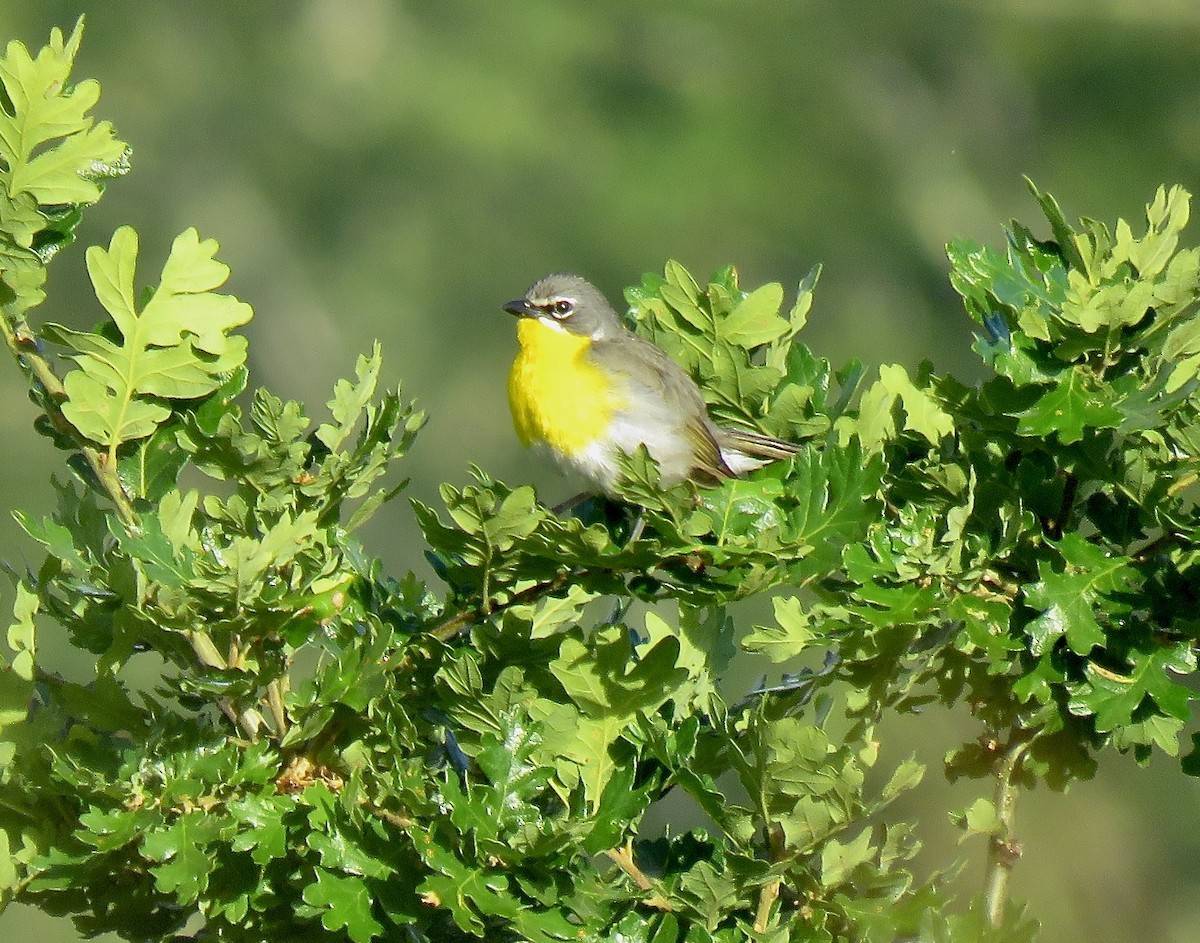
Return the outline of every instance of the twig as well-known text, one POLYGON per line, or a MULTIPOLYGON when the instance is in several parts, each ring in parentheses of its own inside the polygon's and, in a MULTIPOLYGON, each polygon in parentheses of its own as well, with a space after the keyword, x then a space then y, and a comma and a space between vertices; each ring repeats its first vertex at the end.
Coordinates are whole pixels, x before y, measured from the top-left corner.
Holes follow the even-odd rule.
MULTIPOLYGON (((769 881, 761 888, 753 928, 756 933, 765 933, 768 928, 772 907, 779 896, 782 884, 782 877, 775 877, 769 881)), ((778 861, 782 858, 785 852, 785 841, 783 829, 777 822, 768 827, 768 836, 770 852, 770 858, 773 862, 778 861)))
POLYGON ((1015 808, 1019 790, 1016 779, 1023 758, 1030 745, 1030 739, 1013 739, 1007 746, 997 762, 996 770, 995 809, 1001 830, 989 840, 984 883, 984 898, 987 917, 990 927, 997 928, 1003 926, 1008 896, 1008 888, 1012 870, 1021 853, 1015 834, 1015 808))
POLYGON ((567 586, 571 574, 561 571, 553 579, 532 585, 515 594, 504 603, 490 606, 490 601, 486 600, 474 604, 450 617, 430 630, 429 634, 441 641, 449 641, 484 617, 498 614, 512 607, 532 602, 559 591, 567 586))
MULTIPOLYGON (((643 873, 634 861, 631 842, 627 841, 625 845, 606 851, 605 854, 628 876, 632 879, 639 889, 645 892, 655 891, 655 883, 643 873)), ((657 892, 643 899, 643 903, 658 910, 669 911, 673 909, 669 901, 657 892)))
POLYGON ((760 894, 753 928, 756 933, 765 933, 768 927, 771 910, 779 895, 782 882, 780 878, 774 878, 762 887, 760 894))
POLYGON ((47 359, 41 354, 33 337, 14 329, 7 318, 0 314, 0 329, 11 352, 19 364, 27 369, 42 388, 56 415, 47 415, 57 428, 65 429, 75 437, 80 452, 102 488, 112 502, 122 522, 130 527, 136 520, 132 505, 120 481, 114 462, 83 439, 64 418, 59 407, 67 398, 65 388, 47 359))
POLYGON ((394 812, 376 805, 364 797, 358 801, 362 807, 371 814, 402 830, 407 830, 413 826, 413 820, 407 816, 394 812))
POLYGON ((273 720, 276 738, 281 740, 288 730, 288 723, 283 698, 285 678, 275 678, 267 685, 267 701, 273 720))

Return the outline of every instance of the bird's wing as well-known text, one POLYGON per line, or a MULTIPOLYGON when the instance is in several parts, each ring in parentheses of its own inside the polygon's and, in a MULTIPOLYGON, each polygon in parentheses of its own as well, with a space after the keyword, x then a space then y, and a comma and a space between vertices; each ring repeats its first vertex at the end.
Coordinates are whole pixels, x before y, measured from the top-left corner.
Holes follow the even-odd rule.
POLYGON ((734 476, 721 456, 715 428, 708 417, 702 394, 692 379, 666 354, 655 345, 628 331, 621 338, 595 341, 588 350, 587 357, 608 375, 621 378, 632 396, 658 399, 666 405, 670 413, 679 417, 685 436, 694 449, 694 472, 714 480, 734 476))
POLYGON ((755 431, 732 427, 718 427, 717 437, 722 448, 731 447, 749 455, 771 460, 778 460, 792 457, 801 451, 801 446, 755 431))

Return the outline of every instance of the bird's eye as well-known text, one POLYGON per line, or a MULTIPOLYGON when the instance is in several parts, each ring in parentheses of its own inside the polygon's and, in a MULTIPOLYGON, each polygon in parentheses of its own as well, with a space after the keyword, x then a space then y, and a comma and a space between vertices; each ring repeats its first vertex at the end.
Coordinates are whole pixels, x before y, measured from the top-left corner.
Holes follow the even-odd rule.
POLYGON ((564 299, 558 299, 551 306, 551 310, 554 316, 559 319, 567 318, 573 311, 573 303, 564 299))

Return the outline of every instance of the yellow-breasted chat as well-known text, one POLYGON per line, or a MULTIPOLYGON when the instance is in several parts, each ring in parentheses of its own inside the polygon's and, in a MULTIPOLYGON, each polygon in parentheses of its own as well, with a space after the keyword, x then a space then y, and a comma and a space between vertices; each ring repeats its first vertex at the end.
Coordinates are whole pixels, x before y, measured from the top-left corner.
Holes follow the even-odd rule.
POLYGON ((657 464, 665 488, 687 480, 708 485, 796 454, 800 447, 757 432, 716 425, 708 416, 701 391, 690 377, 658 347, 628 330, 600 291, 579 275, 556 273, 538 280, 523 297, 503 305, 505 310, 518 317, 519 350, 508 376, 508 395, 516 433, 523 444, 544 449, 563 466, 582 475, 595 489, 612 496, 619 476, 618 453, 632 453, 642 444, 657 464))

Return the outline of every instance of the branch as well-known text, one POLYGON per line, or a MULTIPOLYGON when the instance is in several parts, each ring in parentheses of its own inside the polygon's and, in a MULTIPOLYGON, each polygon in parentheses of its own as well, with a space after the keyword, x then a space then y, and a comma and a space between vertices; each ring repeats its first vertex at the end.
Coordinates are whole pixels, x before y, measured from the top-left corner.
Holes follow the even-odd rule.
MULTIPOLYGON (((756 933, 766 933, 770 920, 771 911, 779 896, 782 884, 782 877, 776 876, 763 885, 760 891, 753 928, 756 933)), ((776 862, 782 859, 786 850, 783 829, 777 822, 767 828, 771 862, 776 862)))
POLYGON ((993 928, 1003 927, 1011 871, 1022 853, 1015 835, 1015 807, 1018 794, 1016 779, 1023 758, 1030 745, 1030 739, 1013 739, 997 761, 994 803, 1001 830, 989 839, 984 884, 984 898, 988 923, 993 928))
POLYGON ((546 595, 550 595, 566 587, 572 574, 565 572, 561 572, 550 580, 534 584, 515 594, 502 604, 489 605, 490 600, 485 599, 469 606, 429 630, 429 634, 440 641, 447 642, 486 616, 496 615, 512 607, 534 602, 546 595))
MULTIPOLYGON (((655 890, 655 885, 636 864, 633 858, 631 843, 627 842, 624 846, 608 850, 604 853, 628 876, 633 880, 640 890, 647 892, 655 890)), ((656 909, 669 912, 673 909, 669 901, 659 893, 654 893, 643 899, 643 903, 656 909)))
POLYGON ((128 526, 135 524, 135 516, 132 505, 120 481, 115 464, 79 436, 65 419, 58 407, 67 398, 65 389, 50 363, 40 352, 37 340, 23 328, 14 329, 6 316, 0 315, 0 329, 13 356, 44 390, 48 417, 57 429, 65 429, 75 438, 80 453, 95 476, 97 481, 112 502, 120 519, 128 526))
MULTIPOLYGON (((137 520, 132 503, 121 482, 115 462, 80 436, 61 413, 60 405, 68 398, 64 386, 51 364, 42 353, 37 340, 23 324, 14 327, 5 314, 0 313, 0 330, 9 349, 18 364, 42 390, 45 414, 55 428, 64 431, 74 439, 79 452, 90 468, 98 484, 110 500, 118 517, 127 528, 137 528, 137 520)), ((201 665, 221 669, 227 668, 227 664, 207 633, 198 629, 185 633, 201 665)), ((253 709, 237 714, 227 698, 219 698, 217 702, 223 713, 254 740, 263 720, 253 709)))

